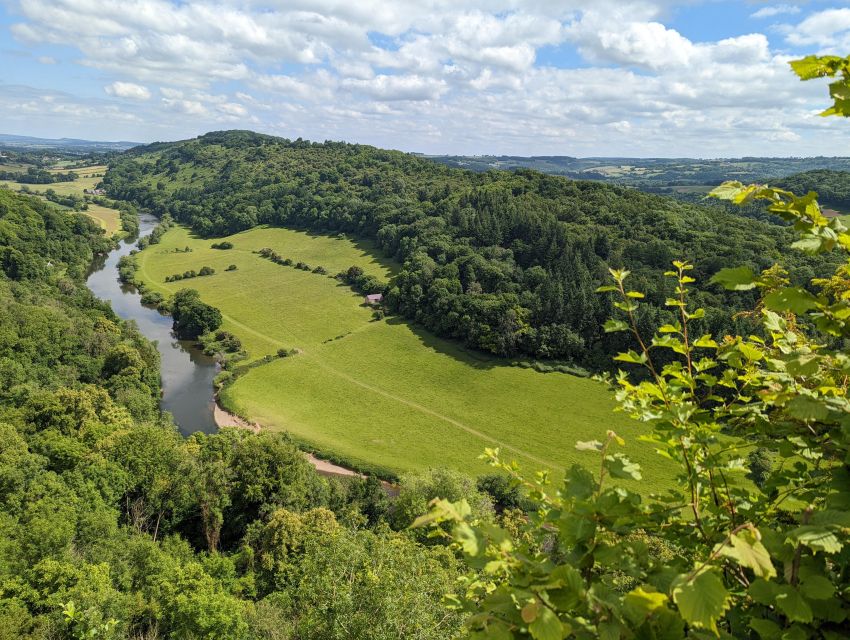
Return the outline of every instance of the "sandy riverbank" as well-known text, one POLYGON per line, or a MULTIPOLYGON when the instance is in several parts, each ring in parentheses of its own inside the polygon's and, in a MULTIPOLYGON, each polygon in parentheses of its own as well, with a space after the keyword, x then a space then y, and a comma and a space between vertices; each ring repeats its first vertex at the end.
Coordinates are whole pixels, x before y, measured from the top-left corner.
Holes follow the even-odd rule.
MULTIPOLYGON (((305 452, 305 455, 310 463, 315 467, 318 473, 328 476, 359 477, 367 477, 362 474, 358 473, 353 470, 340 466, 319 458, 310 453, 305 452)), ((219 428, 228 427, 233 427, 249 429, 256 433, 260 432, 260 425, 254 423, 250 423, 235 415, 225 410, 216 402, 214 409, 214 418, 216 423, 219 428)))

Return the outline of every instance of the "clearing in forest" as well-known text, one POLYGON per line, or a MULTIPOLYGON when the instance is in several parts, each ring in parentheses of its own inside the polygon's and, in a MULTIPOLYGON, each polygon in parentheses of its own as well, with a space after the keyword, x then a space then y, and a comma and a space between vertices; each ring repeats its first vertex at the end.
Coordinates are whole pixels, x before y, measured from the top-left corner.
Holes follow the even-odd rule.
POLYGON ((575 451, 576 440, 602 440, 609 428, 627 437, 629 454, 645 467, 646 487, 660 487, 669 478, 660 459, 649 446, 636 441, 644 427, 615 412, 610 392, 599 382, 559 373, 543 374, 463 349, 451 341, 441 340, 397 317, 374 321, 361 296, 330 276, 354 264, 384 280, 391 278, 393 265, 376 257, 372 245, 281 228, 257 228, 221 239, 199 239, 177 226, 139 255, 139 275, 152 289, 169 295, 184 287, 197 289, 203 300, 221 309, 225 328, 239 336, 253 361, 284 348, 302 352, 252 368, 221 393, 224 406, 259 423, 263 428, 289 431, 297 440, 364 470, 378 469, 395 473, 443 465, 471 473, 485 472, 486 465, 477 459, 485 447, 498 447, 528 470, 549 469, 558 472, 575 462, 598 464, 592 454, 575 451), (284 258, 326 268, 327 276, 273 263, 253 252, 269 246, 284 258), (166 276, 207 266, 215 268, 215 275, 165 283, 166 276), (232 241, 232 250, 211 249, 213 242, 232 241))

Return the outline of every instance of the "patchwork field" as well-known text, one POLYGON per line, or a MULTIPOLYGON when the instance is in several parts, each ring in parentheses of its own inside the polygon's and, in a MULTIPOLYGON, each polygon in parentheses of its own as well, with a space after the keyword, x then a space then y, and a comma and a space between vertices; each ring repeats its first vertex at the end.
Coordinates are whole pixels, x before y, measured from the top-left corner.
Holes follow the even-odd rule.
MULTIPOLYGON (((33 194, 42 194, 51 189, 60 196, 67 196, 74 195, 83 197, 85 189, 92 189, 101 179, 102 174, 106 171, 106 166, 93 166, 84 168, 71 170, 78 175, 78 179, 72 182, 67 182, 48 184, 26 184, 4 180, 0 180, 0 184, 13 190, 18 191, 25 187, 33 194)), ((92 203, 89 203, 88 210, 83 212, 98 222, 105 230, 109 236, 121 230, 120 218, 117 210, 92 203)), ((70 170, 59 169, 52 169, 51 173, 62 172, 66 173, 70 170)))
POLYGON ((331 275, 355 263, 376 276, 390 278, 393 266, 375 258, 368 245, 278 228, 258 228, 226 238, 234 244, 233 250, 211 250, 212 240, 200 240, 179 226, 167 232, 162 240, 139 254, 139 275, 155 290, 168 294, 186 286, 197 289, 205 301, 218 307, 224 315, 224 328, 238 334, 253 360, 283 348, 298 348, 301 353, 250 369, 221 394, 225 406, 260 423, 264 428, 289 431, 296 439, 358 467, 398 472, 444 465, 477 474, 488 468, 476 458, 485 448, 498 446, 529 470, 546 468, 558 472, 574 462, 598 463, 592 455, 574 450, 577 440, 602 439, 609 428, 627 437, 631 456, 643 464, 648 486, 661 487, 669 477, 660 457, 636 439, 643 427, 613 412, 614 404, 607 389, 601 383, 562 374, 542 374, 464 350, 453 343, 436 338, 399 319, 373 321, 360 296, 331 278, 278 265, 252 252, 264 247, 313 267, 323 265, 331 275), (165 276, 204 266, 216 268, 215 275, 168 283, 165 276), (223 271, 230 263, 237 265, 237 271, 223 271))

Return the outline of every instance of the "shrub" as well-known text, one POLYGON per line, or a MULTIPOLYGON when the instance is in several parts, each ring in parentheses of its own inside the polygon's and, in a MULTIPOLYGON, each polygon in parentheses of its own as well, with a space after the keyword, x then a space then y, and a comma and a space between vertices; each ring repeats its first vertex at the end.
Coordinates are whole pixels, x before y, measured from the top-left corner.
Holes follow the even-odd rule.
POLYGON ((142 304, 151 305, 159 305, 163 301, 163 297, 161 293, 157 292, 146 292, 141 298, 142 304))

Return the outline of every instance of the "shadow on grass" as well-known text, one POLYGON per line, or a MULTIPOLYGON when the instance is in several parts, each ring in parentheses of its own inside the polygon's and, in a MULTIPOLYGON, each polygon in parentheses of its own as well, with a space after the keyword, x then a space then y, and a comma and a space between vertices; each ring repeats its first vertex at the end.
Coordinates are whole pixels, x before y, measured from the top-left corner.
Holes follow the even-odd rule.
MULTIPOLYGON (((382 320, 391 325, 407 325, 411 332, 423 346, 480 370, 487 370, 499 367, 516 367, 516 359, 501 358, 464 346, 454 339, 439 337, 413 321, 395 315, 382 320)), ((391 272, 391 282, 401 269, 401 265, 393 259, 384 256, 373 240, 350 233, 331 231, 324 231, 292 225, 259 225, 221 238, 235 238, 242 234, 261 229, 279 228, 302 233, 311 238, 318 239, 334 238, 350 242, 366 256, 370 257, 391 272)), ((358 297, 363 295, 352 290, 347 283, 337 281, 336 287, 347 291, 358 297)), ((208 240, 212 242, 219 238, 204 238, 187 226, 192 239, 208 240)), ((333 273, 327 276, 333 279, 333 273)))
POLYGON ((501 367, 512 366, 509 360, 496 357, 465 347, 459 343, 452 340, 438 337, 422 326, 399 316, 390 316, 383 321, 392 326, 401 325, 407 326, 422 346, 432 349, 438 353, 452 357, 477 369, 486 370, 501 367))

